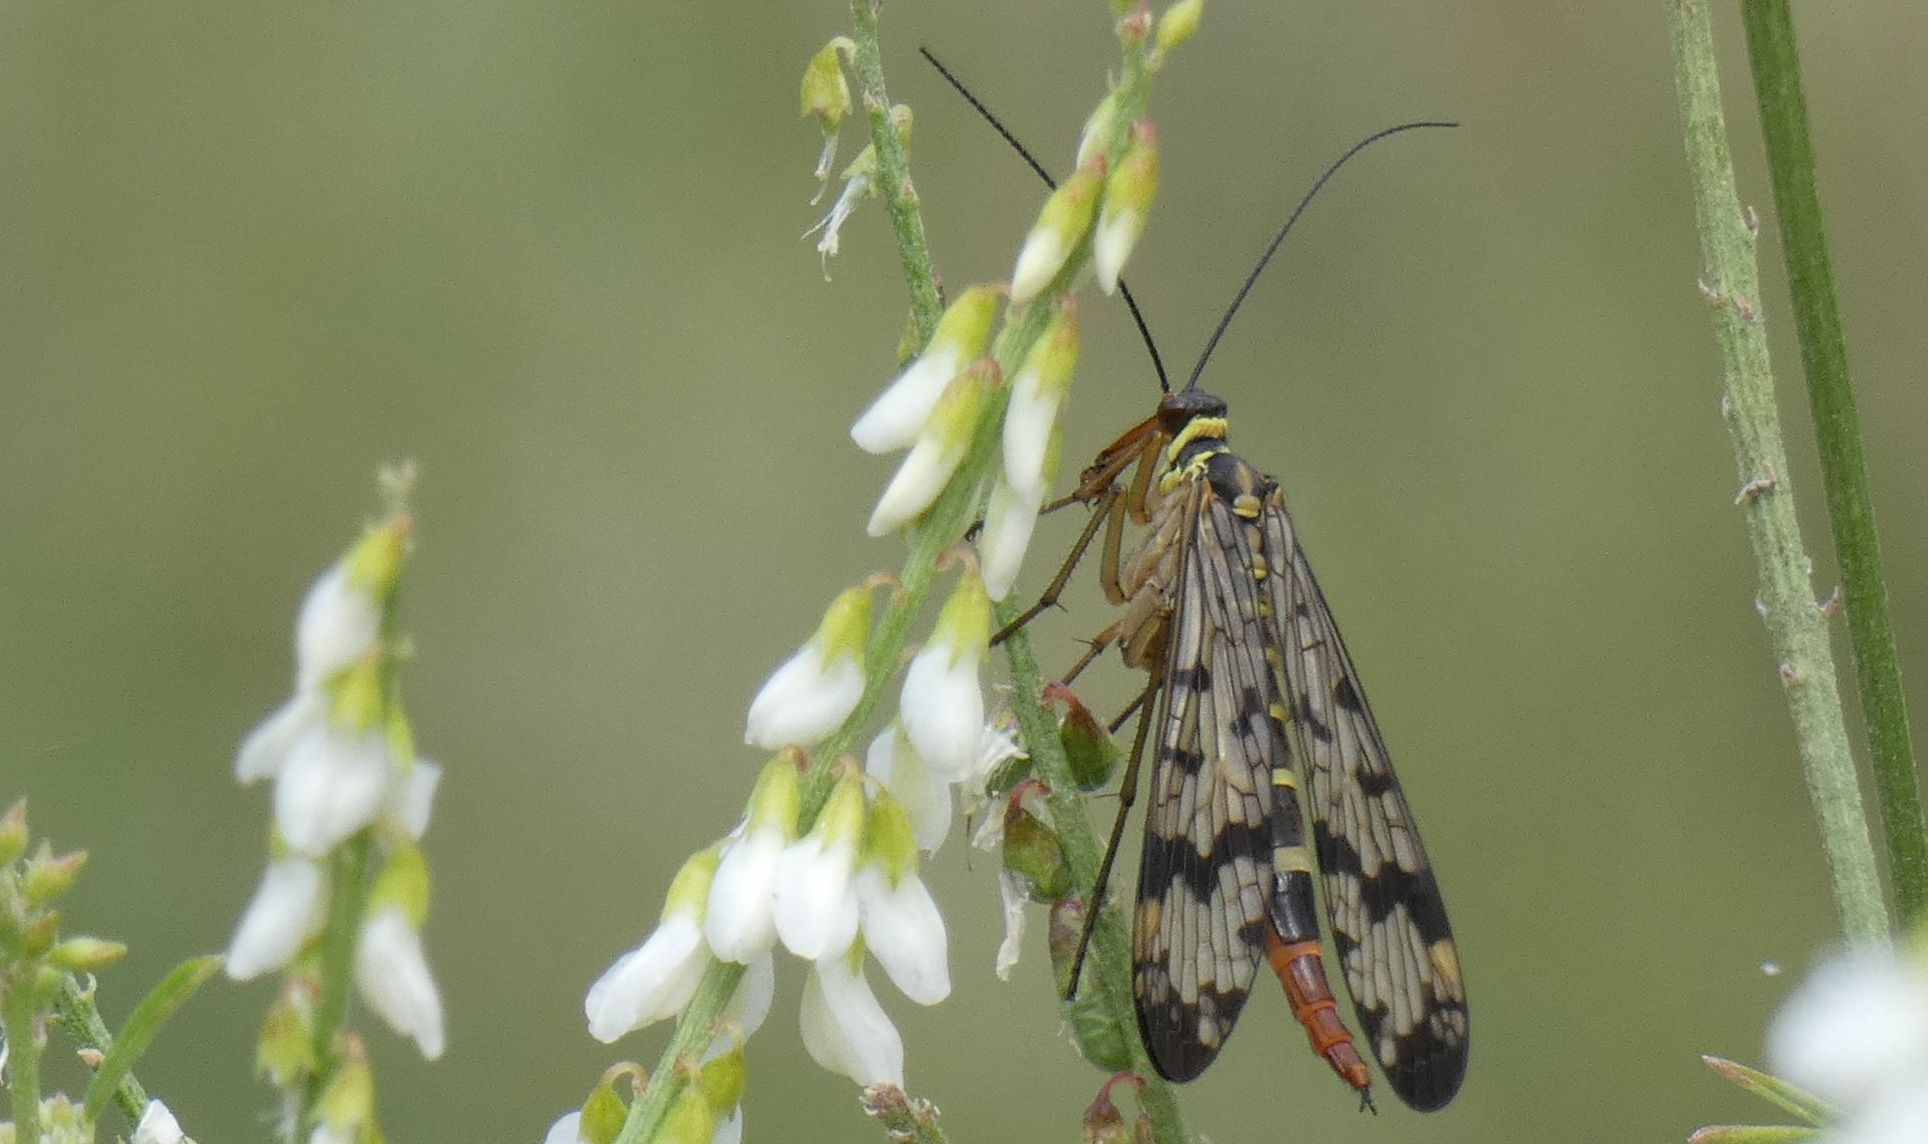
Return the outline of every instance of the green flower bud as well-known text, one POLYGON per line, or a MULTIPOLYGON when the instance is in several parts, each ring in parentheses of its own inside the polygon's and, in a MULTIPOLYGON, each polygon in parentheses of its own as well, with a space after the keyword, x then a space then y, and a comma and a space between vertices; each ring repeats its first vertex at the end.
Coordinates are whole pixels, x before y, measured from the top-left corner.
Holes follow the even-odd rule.
POLYGON ((789 748, 772 757, 758 777, 747 806, 746 817, 750 828, 774 825, 788 841, 795 839, 800 811, 800 787, 799 764, 803 757, 800 750, 789 748))
POLYGON ((1117 168, 1106 181, 1105 194, 1093 240, 1094 269, 1101 289, 1107 294, 1114 293, 1124 265, 1145 227, 1157 189, 1159 158, 1155 129, 1149 120, 1142 120, 1133 126, 1127 149, 1117 168))
POLYGON ((847 839, 861 848, 865 835, 869 814, 859 767, 845 767, 813 827, 813 832, 823 838, 826 844, 847 839))
POLYGON ((919 864, 918 848, 912 821, 905 807, 886 790, 879 789, 871 804, 864 846, 864 864, 877 864, 885 873, 889 884, 894 887, 905 877, 915 873, 919 864))
POLYGON ((368 530, 343 557, 342 562, 348 585, 379 601, 386 601, 393 595, 405 566, 413 530, 413 520, 409 513, 398 511, 381 523, 368 530))
POLYGON ((747 1073, 745 1057, 741 1044, 737 1042, 729 1049, 701 1066, 698 1084, 707 1103, 718 1117, 727 1117, 740 1102, 746 1085, 747 1073))
POLYGON ((370 655, 345 670, 330 683, 329 720, 334 724, 357 734, 377 729, 392 733, 387 706, 387 690, 384 666, 379 655, 370 655))
POLYGON ((117 962, 125 956, 128 948, 124 943, 84 936, 62 940, 48 954, 49 963, 62 970, 79 973, 93 973, 117 962))
POLYGON ((1102 192, 1106 167, 1103 155, 1094 155, 1049 196, 1020 251, 1009 286, 1012 306, 1026 305, 1049 287, 1090 232, 1102 192))
POLYGON ((714 1110, 699 1088, 689 1087, 679 1094, 666 1115, 656 1138, 666 1144, 709 1144, 714 1134, 717 1118, 714 1110))
POLYGON ((25 853, 29 842, 29 832, 26 801, 23 797, 10 807, 0 821, 0 867, 10 866, 25 853))
POLYGON ((1178 0, 1159 16, 1154 42, 1154 56, 1162 57, 1187 41, 1195 34, 1202 16, 1203 0, 1178 0))
POLYGON ((426 920, 429 901, 429 875, 425 859, 419 847, 410 842, 396 846, 381 869, 371 890, 368 903, 369 913, 390 905, 399 906, 415 927, 419 928, 426 920))
POLYGON ((313 1075, 318 1066, 313 1047, 312 1000, 304 986, 294 985, 282 992, 265 1017, 257 1047, 256 1062, 257 1074, 267 1077, 277 1088, 289 1089, 313 1075))
POLYGON ((41 906, 64 896, 70 889, 87 860, 87 852, 77 851, 55 857, 49 846, 44 840, 39 850, 26 864, 23 888, 25 899, 29 907, 41 906))
POLYGON ((666 901, 659 920, 665 920, 680 910, 692 910, 699 920, 704 914, 711 884, 720 860, 720 848, 713 845, 692 855, 673 878, 666 895, 666 901))
MULTIPOLYGON (((1082 982, 1077 995, 1068 1001, 1061 1001, 1061 1009, 1080 1053, 1097 1068, 1113 1071, 1131 1068, 1132 1043, 1137 1034, 1135 1029, 1127 1031, 1114 1017, 1103 993, 1082 982)), ((1051 907, 1047 940, 1059 997, 1069 988, 1069 973, 1083 930, 1085 915, 1083 903, 1067 896, 1051 907)), ((1095 971, 1088 960, 1082 971, 1087 974, 1095 971)))
POLYGON ((1045 801, 1043 782, 1033 779, 1020 784, 1007 800, 1002 854, 1004 867, 1029 885, 1031 898, 1040 902, 1054 902, 1070 892, 1071 879, 1060 841, 1045 801))
POLYGON ((374 1090, 373 1077, 359 1037, 351 1035, 345 1039, 346 1050, 317 1105, 318 1119, 343 1135, 355 1140, 373 1128, 373 1110, 374 1090))
POLYGON ((606 1075, 581 1106, 580 1133, 591 1144, 614 1144, 627 1118, 628 1108, 616 1091, 613 1076, 606 1075))
POLYGON ((1090 791, 1104 787, 1125 754, 1104 727, 1069 687, 1055 683, 1045 689, 1045 701, 1062 701, 1065 705, 1065 714, 1059 725, 1059 736, 1072 774, 1080 789, 1090 791))
POLYGON ((834 132, 851 110, 852 98, 841 64, 840 53, 852 50, 855 46, 849 38, 840 36, 833 39, 811 58, 803 75, 801 87, 801 115, 818 118, 827 130, 834 132))

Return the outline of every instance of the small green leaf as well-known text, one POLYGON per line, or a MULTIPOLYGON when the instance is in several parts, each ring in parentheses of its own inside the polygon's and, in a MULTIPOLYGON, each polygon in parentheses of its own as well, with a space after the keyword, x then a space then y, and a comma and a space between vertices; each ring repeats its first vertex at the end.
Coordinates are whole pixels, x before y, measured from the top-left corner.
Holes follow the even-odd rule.
POLYGON ((1744 1089, 1759 1096, 1811 1125, 1820 1125, 1836 1117, 1834 1110, 1817 1098, 1783 1080, 1724 1058, 1712 1055, 1703 1055, 1702 1060, 1710 1069, 1744 1089))
POLYGON ((1689 1138, 1689 1144, 1795 1144, 1820 1139, 1820 1129, 1809 1127, 1785 1126, 1709 1126, 1696 1130, 1689 1138))
POLYGON ((187 960, 173 970, 136 1007, 119 1032, 86 1091, 84 1105, 90 1119, 97 1119, 122 1079, 153 1040, 162 1026, 222 964, 223 959, 216 954, 187 960))

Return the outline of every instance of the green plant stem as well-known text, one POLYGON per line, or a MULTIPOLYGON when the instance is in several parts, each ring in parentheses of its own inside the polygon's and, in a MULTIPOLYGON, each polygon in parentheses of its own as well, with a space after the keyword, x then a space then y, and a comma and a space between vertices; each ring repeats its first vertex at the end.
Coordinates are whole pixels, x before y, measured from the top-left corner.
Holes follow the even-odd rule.
MULTIPOLYGON (((1050 788, 1053 813, 1066 859, 1079 886, 1093 884, 1104 848, 1093 831, 1052 721, 1041 700, 1042 676, 1025 631, 1019 630, 1004 643, 1012 679, 1013 704, 1024 740, 1038 773, 1050 788)), ((1097 972, 1086 986, 1099 992, 1112 1020, 1122 1029, 1135 1029, 1136 1019, 1129 990, 1129 955, 1125 926, 1115 910, 1103 910, 1093 936, 1097 972)), ((1181 1144, 1188 1140, 1173 1088, 1158 1075, 1138 1038, 1129 1036, 1135 1071, 1147 1081, 1138 1096, 1159 1144, 1181 1144)), ((1049 306, 1032 306, 1001 331, 994 353, 1005 376, 1012 375, 1044 331, 1052 314, 1049 306)), ((1114 161, 1123 153, 1130 125, 1142 114, 1148 79, 1140 56, 1128 51, 1111 154, 1114 161)), ((913 234, 898 226, 900 249, 910 283, 913 309, 923 329, 926 297, 931 328, 939 315, 934 280, 925 277, 926 292, 910 268, 919 266, 927 277, 931 261, 925 248, 906 249, 908 244, 921 243, 921 222, 913 234)), ((986 468, 999 456, 995 432, 1002 425, 1002 391, 994 408, 986 414, 970 456, 986 468)), ((981 477, 968 472, 952 482, 951 491, 970 490, 968 508, 974 509, 981 477)), ((1023 609, 1009 598, 996 610, 999 627, 1009 624, 1023 609)), ((1063 281, 1078 281, 1087 250, 1062 272, 1063 281)), ((852 7, 870 10, 869 42, 875 50, 874 5, 860 0, 852 7)), ((866 29, 860 22, 859 45, 865 44, 866 29)))
POLYGON ((328 927, 322 942, 320 986, 315 1008, 312 1044, 316 1068, 304 1095, 299 1123, 304 1128, 312 1122, 312 1114, 339 1062, 338 1040, 347 1021, 355 952, 369 890, 367 873, 372 842, 366 829, 339 846, 332 857, 330 901, 328 907, 328 927))
POLYGON ((1842 578, 1843 600, 1870 753, 1895 905, 1904 924, 1928 916, 1928 848, 1893 628, 1890 619, 1865 458, 1819 198, 1801 76, 1788 0, 1743 0, 1742 12, 1795 321, 1815 427, 1827 507, 1842 578))
MULTIPOLYGON (((1050 713, 1041 701, 1040 672, 1025 631, 1019 630, 1005 641, 1012 672, 1014 709, 1033 765, 1050 790, 1049 802, 1062 850, 1076 886, 1093 887, 1105 847, 1092 827, 1050 713)), ((1105 903, 1091 901, 1086 908, 1101 910, 1092 935, 1092 952, 1080 990, 1101 995, 1109 1020, 1124 1031, 1132 1053, 1132 1068, 1145 1083, 1138 1091, 1137 1100, 1151 1122, 1154 1139, 1163 1144, 1181 1144, 1188 1139, 1173 1087, 1155 1071, 1136 1032, 1137 1021, 1130 989, 1131 965, 1126 927, 1118 910, 1105 903)), ((1014 621, 1023 609, 1012 598, 999 606, 997 618, 1001 625, 1014 621)))
POLYGON ((885 85, 878 28, 880 0, 853 0, 852 7, 856 46, 852 61, 859 83, 861 101, 869 119, 876 156, 877 189, 891 217, 911 301, 914 322, 920 347, 933 336, 942 308, 916 192, 910 180, 904 146, 890 120, 890 104, 885 85))
POLYGON ((1756 558, 1761 609, 1794 726, 1800 759, 1820 830, 1837 907, 1845 932, 1856 941, 1885 938, 1889 928, 1844 720, 1826 624, 1814 598, 1790 489, 1764 330, 1752 233, 1741 212, 1721 108, 1719 82, 1706 0, 1668 0, 1668 23, 1698 230, 1709 279, 1703 285, 1712 299, 1726 387, 1722 405, 1742 484, 1740 501, 1756 558))
MULTIPOLYGON (((55 998, 55 1015, 70 1038, 83 1048, 91 1048, 105 1055, 113 1047, 113 1037, 100 1016, 92 993, 81 989, 77 980, 70 974, 64 980, 55 998)), ((133 1122, 137 1123, 147 1107, 148 1098, 144 1088, 130 1071, 115 1087, 115 1099, 122 1112, 133 1122)))
POLYGON ((9 1048, 6 1075, 15 1139, 19 1141, 40 1141, 39 1046, 35 1039, 36 1003, 33 974, 37 964, 14 966, 12 980, 0 982, 0 1015, 9 1048))

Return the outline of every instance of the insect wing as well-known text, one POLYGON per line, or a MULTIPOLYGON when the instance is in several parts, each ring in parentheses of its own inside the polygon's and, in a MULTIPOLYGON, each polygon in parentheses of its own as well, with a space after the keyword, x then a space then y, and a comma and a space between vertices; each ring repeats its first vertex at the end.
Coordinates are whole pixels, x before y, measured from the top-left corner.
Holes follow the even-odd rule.
POLYGON ((1237 555, 1237 523, 1204 480, 1183 487, 1185 524, 1170 612, 1157 742, 1133 930, 1134 990, 1141 1032, 1153 1064, 1164 1077, 1182 1081, 1198 1076, 1212 1061, 1231 1032, 1265 954, 1273 855, 1269 825, 1272 768, 1290 757, 1284 729, 1271 712, 1280 699, 1277 680, 1264 655, 1268 643, 1257 585, 1237 555))
POLYGON ((1270 579, 1273 609, 1278 618, 1296 735, 1308 768, 1315 848, 1336 952, 1363 1032, 1366 1055, 1377 1058, 1393 1090, 1409 1105, 1426 1111, 1450 1102, 1465 1073, 1468 1048, 1468 1015, 1458 959, 1437 881, 1352 662, 1276 487, 1266 499, 1264 517, 1269 561, 1285 573, 1270 579))

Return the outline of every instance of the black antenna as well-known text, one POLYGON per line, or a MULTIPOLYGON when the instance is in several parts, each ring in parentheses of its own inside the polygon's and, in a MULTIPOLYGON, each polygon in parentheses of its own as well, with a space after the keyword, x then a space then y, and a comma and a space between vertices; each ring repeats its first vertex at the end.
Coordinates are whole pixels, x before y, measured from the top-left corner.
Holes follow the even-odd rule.
POLYGON ((1198 379, 1214 350, 1259 277, 1278 250, 1287 234, 1314 197, 1347 161, 1374 142, 1405 131, 1423 128, 1455 128, 1459 123, 1443 121, 1417 121, 1396 125, 1370 134, 1356 143, 1329 166, 1310 187, 1282 225, 1265 252, 1248 276, 1213 332, 1190 375, 1186 389, 1196 388, 1198 379))
MULTIPOLYGON (((970 106, 981 116, 1050 188, 1055 189, 1058 183, 1034 156, 990 110, 965 86, 961 80, 926 47, 919 47, 920 53, 970 106)), ((1170 392, 1170 386, 1162 360, 1142 313, 1127 285, 1121 279, 1119 291, 1151 356, 1162 392, 1170 392)))

